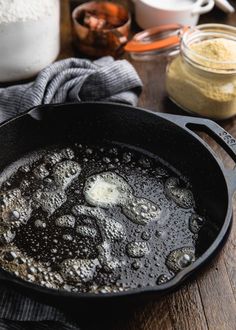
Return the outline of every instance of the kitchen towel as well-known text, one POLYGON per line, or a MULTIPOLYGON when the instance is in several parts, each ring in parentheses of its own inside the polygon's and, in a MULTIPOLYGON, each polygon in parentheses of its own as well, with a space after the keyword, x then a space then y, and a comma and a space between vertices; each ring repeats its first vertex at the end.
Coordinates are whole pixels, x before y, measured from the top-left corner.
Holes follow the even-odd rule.
POLYGON ((0 288, 0 330, 44 330, 42 329, 49 330, 82 330, 78 325, 62 308, 61 310, 49 304, 45 304, 41 302, 36 299, 31 298, 23 294, 8 286, 4 286, 4 283, 1 283, 0 288))
MULTIPOLYGON (((136 105, 142 88, 142 83, 137 73, 130 63, 125 60, 119 60, 115 61, 110 57, 105 57, 93 62, 83 59, 71 58, 56 62, 40 72, 34 82, 4 88, 0 88, 0 123, 22 113, 35 106, 45 104, 67 102, 94 101, 109 101, 136 105)), ((42 304, 35 299, 30 298, 18 293, 14 289, 6 288, 2 283, 0 286, 0 330, 17 330, 32 329, 39 330, 43 329, 72 330, 81 329, 78 325, 69 319, 69 317, 63 311, 49 305, 42 304)))
POLYGON ((55 103, 90 101, 107 101, 124 103, 132 105, 136 105, 138 100, 138 96, 141 92, 142 83, 138 75, 132 65, 126 60, 115 60, 108 56, 92 62, 85 59, 71 58, 59 61, 47 67, 39 73, 35 81, 27 84, 17 85, 5 88, 0 88, 0 123, 24 112, 35 106, 44 104, 55 103))

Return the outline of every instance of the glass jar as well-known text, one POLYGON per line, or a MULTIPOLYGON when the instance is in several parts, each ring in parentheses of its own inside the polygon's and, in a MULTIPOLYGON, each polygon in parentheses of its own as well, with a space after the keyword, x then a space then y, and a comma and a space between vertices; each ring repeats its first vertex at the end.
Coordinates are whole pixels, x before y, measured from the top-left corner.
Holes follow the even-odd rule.
POLYGON ((219 24, 205 24, 190 29, 183 34, 180 46, 180 52, 169 64, 167 68, 166 86, 168 94, 171 100, 186 111, 202 116, 219 120, 229 118, 236 114, 236 28, 230 26, 219 24), (199 44, 204 41, 208 41, 210 45, 211 49, 206 50, 202 53, 193 46, 199 44), (225 43, 230 42, 230 46, 227 50, 226 43, 223 49, 217 48, 216 43, 222 42, 223 39, 225 43), (220 60, 216 57, 218 53, 220 56, 220 60), (230 61, 227 56, 230 52, 230 61))

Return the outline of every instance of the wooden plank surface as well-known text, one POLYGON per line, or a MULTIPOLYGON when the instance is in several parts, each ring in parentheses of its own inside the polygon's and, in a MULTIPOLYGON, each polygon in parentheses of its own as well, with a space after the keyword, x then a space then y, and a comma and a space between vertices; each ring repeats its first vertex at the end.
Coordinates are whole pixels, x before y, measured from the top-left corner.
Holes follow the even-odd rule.
MULTIPOLYGON (((231 235, 226 245, 220 255, 205 269, 199 274, 196 280, 189 283, 184 286, 176 292, 157 300, 153 300, 133 310, 131 309, 128 317, 120 318, 118 322, 110 323, 109 329, 146 330, 166 330, 203 330, 207 329, 214 330, 236 330, 236 324, 236 224, 234 223, 231 235)), ((145 62, 139 62, 131 61, 137 70, 144 84, 144 89, 139 101, 139 105, 155 111, 176 112, 174 105, 170 103, 166 97, 165 84, 165 68, 167 63, 167 59, 163 58, 155 61, 145 62)), ((62 0, 62 21, 61 25, 62 39, 62 47, 60 58, 65 58, 71 56, 76 56, 71 43, 71 34, 69 4, 69 0, 62 0)), ((202 22, 212 22, 227 23, 236 26, 236 14, 229 16, 224 15, 219 10, 214 10, 210 14, 203 16, 202 22)), ((221 123, 221 125, 236 138, 236 118, 221 123)), ((207 138, 212 147, 224 161, 231 165, 233 164, 218 145, 207 138)), ((234 208, 234 213, 236 216, 236 202, 235 198, 233 202, 234 208)), ((95 329, 100 329, 99 323, 95 329)))

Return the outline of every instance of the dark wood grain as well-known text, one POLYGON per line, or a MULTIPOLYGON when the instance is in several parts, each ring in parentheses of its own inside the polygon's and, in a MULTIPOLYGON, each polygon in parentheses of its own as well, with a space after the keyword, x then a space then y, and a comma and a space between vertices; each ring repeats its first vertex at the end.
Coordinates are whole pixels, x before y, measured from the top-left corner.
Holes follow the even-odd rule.
MULTIPOLYGON (((236 252, 235 254, 236 248, 236 224, 234 221, 230 239, 224 251, 225 252, 224 256, 225 264, 227 271, 228 275, 235 298, 236 296, 236 252)), ((236 214, 236 203, 234 203, 234 214, 236 214)))
POLYGON ((206 274, 204 276, 200 276, 197 281, 198 281, 200 293, 202 300, 203 306, 209 329, 215 330, 228 329, 235 329, 236 321, 236 305, 230 281, 227 275, 227 270, 224 261, 224 254, 222 254, 220 258, 209 267, 206 274))
MULTIPOLYGON (((125 317, 121 315, 119 320, 109 324, 109 329, 118 330, 185 330, 236 330, 236 224, 234 224, 232 230, 229 240, 220 255, 204 270, 199 275, 196 280, 187 284, 176 292, 157 300, 156 299, 135 308, 130 308, 125 317)), ((139 101, 140 106, 156 111, 175 113, 179 110, 167 99, 165 88, 165 73, 167 61, 164 57, 154 61, 144 62, 133 61, 126 55, 124 56, 131 62, 139 73, 144 85, 143 91, 139 101)), ((62 20, 61 24, 62 40, 62 50, 59 58, 64 58, 75 55, 72 45, 69 4, 69 0, 62 0, 62 20)), ((236 14, 228 16, 216 9, 209 14, 202 17, 201 22, 210 22, 227 23, 232 25, 236 25, 236 14)), ((234 164, 223 150, 210 138, 204 135, 202 136, 210 145, 228 167, 232 167, 234 164)), ((236 118, 219 123, 236 138, 236 118)), ((233 202, 234 208, 234 215, 236 215, 236 202, 235 198, 233 202)), ((96 329, 101 329, 98 323, 96 329)), ((130 2, 127 2, 130 7, 130 2)))

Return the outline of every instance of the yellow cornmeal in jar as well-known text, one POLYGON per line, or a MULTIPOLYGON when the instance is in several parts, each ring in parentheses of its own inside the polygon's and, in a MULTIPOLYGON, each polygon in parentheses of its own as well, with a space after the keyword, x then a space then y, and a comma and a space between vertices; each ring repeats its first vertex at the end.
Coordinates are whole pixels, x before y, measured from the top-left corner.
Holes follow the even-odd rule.
POLYGON ((208 117, 216 119, 221 119, 228 118, 236 114, 236 73, 227 73, 227 70, 236 70, 236 41, 222 38, 205 40, 189 46, 193 52, 191 52, 191 60, 195 62, 195 65, 187 63, 179 54, 170 64, 167 70, 167 76, 166 85, 168 93, 171 99, 186 110, 192 112, 208 117))
MULTIPOLYGON (((234 64, 233 64, 236 69, 236 45, 236 41, 222 38, 217 38, 219 39, 215 39, 205 40, 191 45, 190 48, 203 57, 213 61, 228 62, 235 62, 234 64)), ((210 69, 214 69, 214 63, 212 63, 209 68, 210 69)), ((203 64, 207 64, 206 63, 203 58, 200 62, 203 64)), ((221 63, 221 68, 224 69, 224 64, 221 63)))

